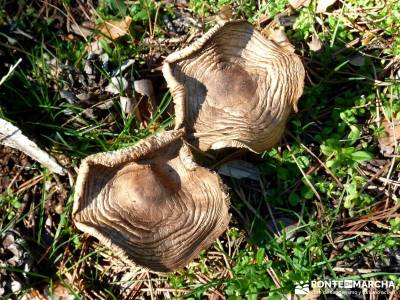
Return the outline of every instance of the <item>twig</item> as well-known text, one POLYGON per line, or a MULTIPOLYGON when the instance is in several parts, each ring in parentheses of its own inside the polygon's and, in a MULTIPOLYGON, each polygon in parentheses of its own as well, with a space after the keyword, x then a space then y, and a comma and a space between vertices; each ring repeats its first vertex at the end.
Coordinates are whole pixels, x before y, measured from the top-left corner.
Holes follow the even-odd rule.
POLYGON ((234 277, 231 266, 230 264, 227 256, 219 239, 217 239, 217 243, 220 249, 220 250, 225 262, 229 276, 232 279, 234 277))
POLYGON ((375 220, 386 219, 392 219, 398 217, 400 217, 400 213, 394 213, 396 214, 386 215, 380 215, 371 217, 364 219, 359 220, 343 225, 342 225, 337 228, 342 228, 349 227, 355 225, 361 224, 365 225, 367 223, 375 220))
POLYGON ((332 178, 336 181, 340 188, 343 188, 343 184, 340 181, 330 170, 325 164, 325 163, 320 160, 318 156, 313 153, 309 148, 302 143, 300 143, 301 147, 302 147, 318 161, 324 168, 328 174, 332 176, 332 178))
POLYGON ((7 74, 1 78, 0 83, 0 87, 8 78, 9 77, 10 77, 13 72, 22 61, 22 58, 19 58, 19 59, 15 64, 10 67, 7 74))
POLYGON ((5 120, 0 118, 0 143, 18 150, 26 154, 47 168, 52 172, 56 173, 60 175, 65 175, 66 173, 65 169, 52 157, 46 152, 38 147, 38 145, 32 141, 23 134, 19 128, 13 125, 9 122, 5 120))
POLYGON ((336 272, 345 273, 352 273, 367 274, 375 272, 380 272, 383 270, 377 269, 362 269, 356 268, 358 269, 346 267, 335 267, 332 269, 336 272))
POLYGON ((156 299, 154 298, 154 294, 153 285, 152 285, 150 273, 147 271, 146 273, 148 278, 149 290, 151 300, 152 300, 156 299))
MULTIPOLYGON (((368 236, 374 236, 377 234, 372 232, 358 231, 343 231, 342 234, 347 235, 351 235, 368 236)), ((400 237, 400 235, 396 234, 391 234, 387 236, 398 238, 400 237)))
MULTIPOLYGON (((291 156, 295 162, 298 168, 302 174, 307 184, 311 189, 317 198, 320 202, 323 215, 325 215, 325 212, 322 203, 322 199, 319 194, 318 192, 312 184, 305 173, 304 172, 296 158, 292 153, 291 156)), ((286 146, 291 153, 291 149, 289 145, 287 144, 286 146)))
MULTIPOLYGON (((280 289, 282 288, 282 285, 280 281, 273 268, 271 267, 270 266, 267 270, 267 271, 274 283, 277 288, 280 289)), ((267 255, 265 255, 264 261, 268 262, 269 261, 270 261, 267 255)))

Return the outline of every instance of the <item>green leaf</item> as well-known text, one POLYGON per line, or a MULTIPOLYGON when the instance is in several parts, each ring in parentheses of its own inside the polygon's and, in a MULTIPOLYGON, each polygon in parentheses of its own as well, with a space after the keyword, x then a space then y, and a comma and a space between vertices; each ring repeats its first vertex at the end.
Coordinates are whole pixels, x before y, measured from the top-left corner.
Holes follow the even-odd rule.
POLYGON ((102 38, 99 40, 99 44, 102 49, 108 54, 111 55, 112 51, 112 50, 108 43, 106 39, 102 38))
POLYGON ((329 156, 337 152, 340 148, 340 144, 338 140, 336 139, 328 139, 320 146, 321 150, 321 151, 324 155, 329 156))
POLYGON ((263 248, 259 248, 256 255, 256 260, 257 264, 261 265, 263 263, 265 256, 265 249, 263 248))
POLYGON ((17 209, 21 208, 22 205, 21 204, 19 201, 13 201, 12 206, 13 204, 13 207, 17 209))
POLYGON ((286 180, 289 178, 289 172, 286 168, 280 167, 279 167, 277 171, 277 175, 279 179, 286 180))
POLYGON ((334 151, 335 150, 330 147, 325 145, 321 145, 320 148, 321 148, 321 152, 325 155, 327 156, 331 155, 334 151))
POLYGON ((143 10, 139 10, 141 11, 136 12, 132 17, 134 21, 144 21, 148 20, 149 17, 147 11, 143 10))
POLYGON ((349 125, 351 130, 351 131, 348 136, 348 137, 351 141, 351 144, 355 144, 354 143, 358 138, 360 138, 361 134, 361 132, 358 128, 357 126, 353 125, 349 125))
POLYGON ((303 198, 308 199, 312 199, 314 197, 314 193, 306 184, 301 190, 301 194, 303 198))
POLYGON ((298 195, 294 193, 292 193, 291 195, 290 193, 289 200, 288 198, 290 204, 294 206, 296 206, 300 201, 300 199, 298 195))
POLYGON ((298 162, 300 167, 303 169, 307 168, 309 166, 310 162, 309 158, 305 156, 299 156, 297 159, 298 162))
POLYGON ((374 157, 373 156, 371 153, 364 151, 355 151, 357 152, 353 152, 351 155, 352 160, 359 162, 364 161, 370 160, 374 157))
POLYGON ((328 160, 330 161, 326 161, 326 163, 325 163, 328 168, 332 168, 334 165, 336 161, 337 160, 328 160))

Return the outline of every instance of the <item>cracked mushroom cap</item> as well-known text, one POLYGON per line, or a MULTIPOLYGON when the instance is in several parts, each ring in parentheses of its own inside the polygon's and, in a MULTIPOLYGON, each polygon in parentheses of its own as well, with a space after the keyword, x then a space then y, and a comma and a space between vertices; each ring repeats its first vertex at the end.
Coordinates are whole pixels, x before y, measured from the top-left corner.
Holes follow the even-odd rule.
POLYGON ((218 175, 194 163, 189 150, 182 140, 183 131, 169 131, 142 141, 132 147, 116 151, 96 154, 88 157, 81 164, 77 180, 73 211, 73 217, 77 228, 96 237, 104 244, 116 250, 117 254, 151 270, 164 272, 173 270, 184 266, 202 250, 213 242, 226 229, 229 222, 228 208, 229 200, 218 175))
POLYGON ((176 129, 185 125, 189 139, 195 140, 201 150, 216 149, 227 147, 244 147, 258 153, 274 146, 282 136, 288 116, 293 110, 297 111, 297 102, 302 93, 305 73, 301 60, 287 48, 265 38, 248 23, 244 21, 232 21, 217 25, 188 47, 169 55, 164 62, 163 72, 174 100, 176 116, 176 129))

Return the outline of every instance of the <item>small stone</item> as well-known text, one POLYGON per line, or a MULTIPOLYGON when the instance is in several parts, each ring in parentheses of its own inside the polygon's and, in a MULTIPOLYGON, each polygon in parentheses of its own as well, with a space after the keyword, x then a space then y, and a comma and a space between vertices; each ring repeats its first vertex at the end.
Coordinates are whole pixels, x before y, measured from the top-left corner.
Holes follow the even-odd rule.
POLYGON ((12 281, 11 284, 11 290, 14 294, 15 293, 21 290, 22 286, 20 282, 16 281, 12 281))

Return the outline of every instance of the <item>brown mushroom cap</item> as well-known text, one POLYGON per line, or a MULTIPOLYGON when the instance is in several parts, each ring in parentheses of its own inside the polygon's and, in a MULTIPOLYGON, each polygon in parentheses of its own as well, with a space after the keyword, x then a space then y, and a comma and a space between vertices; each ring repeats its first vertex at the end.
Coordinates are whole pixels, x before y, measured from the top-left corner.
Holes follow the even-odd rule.
POLYGON ((292 52, 265 38, 248 23, 244 21, 232 21, 217 25, 190 46, 168 56, 164 62, 163 73, 174 99, 176 118, 176 129, 186 125, 188 137, 197 140, 200 150, 216 149, 227 147, 245 147, 255 152, 261 152, 275 145, 281 139, 287 119, 292 110, 297 110, 297 102, 303 91, 305 71, 300 59, 292 52))
POLYGON ((228 208, 228 197, 218 176, 210 171, 195 164, 189 151, 182 141, 183 131, 169 131, 144 140, 132 147, 116 151, 96 154, 88 157, 81 164, 77 180, 73 210, 73 218, 78 229, 97 237, 102 243, 115 249, 118 254, 131 259, 138 264, 156 271, 169 271, 185 265, 203 249, 214 241, 227 227, 229 221, 228 208))

